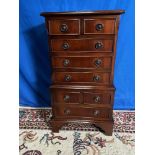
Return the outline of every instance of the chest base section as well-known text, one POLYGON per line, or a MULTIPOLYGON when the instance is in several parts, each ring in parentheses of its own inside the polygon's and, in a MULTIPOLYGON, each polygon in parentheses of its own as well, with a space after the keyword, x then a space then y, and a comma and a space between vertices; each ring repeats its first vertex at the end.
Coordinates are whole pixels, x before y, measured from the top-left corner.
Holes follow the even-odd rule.
POLYGON ((108 136, 112 136, 114 121, 112 120, 106 120, 102 121, 98 120, 82 120, 66 119, 60 118, 56 119, 58 118, 53 118, 51 121, 52 131, 55 132, 59 132, 59 131, 63 125, 71 123, 85 123, 92 124, 96 127, 102 132, 106 135, 108 136))

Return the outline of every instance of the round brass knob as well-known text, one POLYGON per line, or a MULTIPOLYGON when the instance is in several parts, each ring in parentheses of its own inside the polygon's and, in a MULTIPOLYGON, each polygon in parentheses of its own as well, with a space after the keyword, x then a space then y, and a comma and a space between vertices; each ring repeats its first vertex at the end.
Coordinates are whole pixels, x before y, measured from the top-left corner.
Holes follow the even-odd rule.
POLYGON ((99 75, 95 75, 93 78, 94 81, 99 81, 100 80, 100 76, 99 75))
POLYGON ((102 24, 97 24, 96 26, 96 30, 99 31, 101 31, 104 27, 104 25, 102 24))
POLYGON ((95 59, 95 64, 96 66, 100 66, 102 64, 102 60, 101 59, 97 59, 96 61, 95 59))
POLYGON ((67 102, 70 98, 70 96, 69 95, 65 95, 64 97, 64 101, 67 102))
POLYGON ((69 75, 65 75, 65 79, 64 77, 65 81, 70 81, 71 80, 71 76, 69 75))
POLYGON ((68 115, 72 112, 68 109, 65 109, 64 112, 67 116, 68 115))
POLYGON ((63 63, 65 65, 63 66, 68 66, 70 62, 68 59, 65 59, 63 63))
POLYGON ((100 114, 100 111, 99 110, 95 110, 94 113, 95 117, 96 116, 100 114))
POLYGON ((60 31, 63 32, 63 33, 68 31, 68 26, 66 24, 62 24, 60 27, 60 31))
POLYGON ((94 102, 98 103, 99 101, 100 103, 100 96, 95 96, 94 98, 94 102))
POLYGON ((97 42, 95 45, 95 48, 98 49, 103 48, 103 44, 101 42, 97 42))
POLYGON ((70 49, 68 48, 70 47, 68 43, 64 43, 62 47, 64 50, 70 49))

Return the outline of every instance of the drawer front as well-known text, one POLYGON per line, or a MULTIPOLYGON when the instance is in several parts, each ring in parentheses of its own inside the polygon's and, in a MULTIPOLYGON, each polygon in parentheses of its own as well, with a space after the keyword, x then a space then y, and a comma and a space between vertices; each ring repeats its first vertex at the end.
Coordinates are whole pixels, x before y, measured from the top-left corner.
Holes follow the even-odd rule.
POLYGON ((88 83, 97 84, 97 83, 110 84, 110 73, 108 72, 102 72, 104 73, 98 72, 93 72, 95 73, 91 72, 53 72, 52 79, 54 83, 61 82, 69 84, 70 83, 84 83, 84 84, 88 83))
POLYGON ((112 107, 113 98, 114 94, 114 91, 102 91, 98 90, 94 92, 94 89, 93 91, 87 90, 82 90, 70 89, 62 90, 61 89, 53 91, 52 96, 53 96, 53 100, 55 105, 59 105, 61 106, 69 104, 84 104, 91 105, 91 106, 112 107))
POLYGON ((99 19, 84 19, 84 34, 114 34, 115 32, 115 19, 109 19, 101 18, 99 19))
POLYGON ((78 19, 52 19, 54 20, 50 20, 48 21, 49 33, 51 35, 79 35, 80 33, 80 20, 78 19))
POLYGON ((103 56, 105 57, 94 57, 88 56, 78 57, 80 56, 72 57, 74 56, 70 57, 54 56, 52 58, 52 67, 55 68, 72 68, 76 69, 80 68, 81 69, 110 69, 112 68, 112 57, 108 56, 110 57, 103 56))
POLYGON ((97 108, 83 107, 75 106, 71 105, 73 106, 56 107, 54 109, 54 115, 58 117, 66 117, 64 116, 69 117, 67 116, 72 117, 93 117, 95 119, 99 118, 102 119, 111 119, 112 117, 112 110, 107 108, 97 108))
POLYGON ((99 105, 99 104, 103 105, 107 105, 105 104, 110 105, 111 104, 111 100, 112 94, 109 92, 95 92, 97 93, 91 92, 84 92, 83 99, 84 104, 94 104, 99 105))
POLYGON ((112 52, 113 50, 113 39, 54 39, 52 40, 51 41, 51 50, 55 52, 56 51, 101 51, 112 52))
POLYGON ((83 97, 81 92, 73 90, 69 90, 61 91, 63 90, 59 90, 57 91, 53 91, 53 98, 54 104, 58 105, 69 104, 79 104, 83 102, 83 97))

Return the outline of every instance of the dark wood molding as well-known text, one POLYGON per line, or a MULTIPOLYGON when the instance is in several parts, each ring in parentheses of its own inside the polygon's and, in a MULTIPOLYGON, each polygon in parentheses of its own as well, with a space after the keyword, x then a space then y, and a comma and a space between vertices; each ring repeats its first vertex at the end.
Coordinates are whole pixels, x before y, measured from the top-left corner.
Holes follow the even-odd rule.
POLYGON ((91 15, 119 15, 125 13, 125 10, 99 10, 97 11, 84 11, 70 12, 43 12, 39 15, 46 17, 57 16, 61 16, 63 15, 68 16, 72 15, 71 16, 79 15, 77 16, 89 15, 93 16, 91 15))

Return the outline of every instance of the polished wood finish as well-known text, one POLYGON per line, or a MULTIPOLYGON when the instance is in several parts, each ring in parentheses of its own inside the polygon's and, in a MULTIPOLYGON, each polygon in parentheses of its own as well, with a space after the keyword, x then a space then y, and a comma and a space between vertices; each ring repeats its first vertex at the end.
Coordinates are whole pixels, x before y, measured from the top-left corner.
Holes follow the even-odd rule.
POLYGON ((56 19, 54 20, 50 20, 48 24, 50 25, 48 25, 49 29, 49 34, 52 35, 64 35, 62 34, 67 35, 79 35, 80 33, 80 20, 78 19, 64 19, 66 20, 60 19, 56 19))
POLYGON ((81 107, 83 104, 87 105, 91 104, 91 106, 96 106, 96 105, 100 107, 106 107, 111 108, 113 104, 113 102, 114 90, 102 90, 86 89, 87 90, 79 89, 62 89, 61 88, 53 90, 53 102, 57 105, 62 106, 60 105, 77 104, 81 104, 81 107))
POLYGON ((65 118, 66 116, 66 120, 69 116, 69 118, 73 117, 75 119, 78 117, 84 117, 88 119, 106 120, 112 119, 112 111, 111 109, 98 107, 97 108, 91 107, 72 105, 64 105, 66 106, 61 106, 61 108, 57 106, 54 107, 54 115, 58 116, 59 117, 65 118))
POLYGON ((64 124, 72 122, 85 123, 92 123, 103 131, 104 131, 106 135, 112 135, 113 125, 113 120, 112 116, 114 96, 115 89, 113 85, 114 68, 116 53, 116 46, 119 23, 119 18, 120 14, 124 13, 124 10, 105 10, 107 11, 83 12, 54 12, 56 13, 45 12, 40 14, 46 18, 46 26, 48 34, 49 47, 49 51, 51 63, 51 67, 53 71, 51 76, 52 84, 50 87, 51 91, 51 98, 53 114, 53 119, 51 120, 52 130, 57 133, 64 124))
POLYGON ((56 40, 58 39, 52 39, 51 42, 51 50, 54 51, 97 51, 95 52, 100 51, 112 51, 113 49, 113 39, 104 39, 100 38, 96 39, 90 38, 82 38, 78 39, 62 39, 56 40))
POLYGON ((104 15, 119 15, 123 13, 125 13, 125 11, 123 10, 100 10, 96 11, 84 11, 70 12, 43 12, 39 15, 46 17, 50 17, 54 16, 54 17, 66 15, 64 16, 73 16, 77 15, 81 16, 85 16, 89 15, 87 16, 91 15, 89 16, 97 15, 101 15, 99 16, 104 15))
POLYGON ((65 69, 69 68, 74 70, 77 69, 89 69, 106 70, 110 70, 112 67, 112 57, 108 56, 94 56, 88 55, 90 56, 53 56, 51 61, 53 68, 59 69, 60 68, 65 68, 65 69))
POLYGON ((102 84, 100 83, 106 84, 110 84, 110 72, 61 72, 55 71, 52 75, 52 81, 55 83, 70 84, 72 83, 77 84, 81 83, 86 84, 102 84))
POLYGON ((84 19, 84 34, 100 34, 98 35, 107 34, 114 34, 115 32, 115 21, 116 23, 115 19, 98 18, 91 19, 87 18, 89 19, 84 19))

